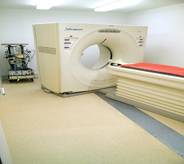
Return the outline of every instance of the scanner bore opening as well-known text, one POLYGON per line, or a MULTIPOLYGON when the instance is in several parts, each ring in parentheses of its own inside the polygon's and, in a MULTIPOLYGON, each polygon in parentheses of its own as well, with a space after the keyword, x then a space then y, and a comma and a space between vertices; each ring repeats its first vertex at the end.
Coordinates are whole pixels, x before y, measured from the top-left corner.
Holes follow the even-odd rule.
POLYGON ((101 44, 97 44, 90 46, 86 48, 83 52, 81 56, 81 63, 85 68, 93 70, 101 69, 108 65, 109 63, 108 64, 108 59, 112 59, 112 54, 111 50, 107 47, 101 44))

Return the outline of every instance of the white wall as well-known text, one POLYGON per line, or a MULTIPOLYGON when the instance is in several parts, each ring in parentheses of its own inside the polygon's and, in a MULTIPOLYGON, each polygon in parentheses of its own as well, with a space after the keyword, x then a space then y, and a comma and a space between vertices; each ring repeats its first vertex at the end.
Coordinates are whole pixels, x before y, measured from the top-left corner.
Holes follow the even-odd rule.
POLYGON ((154 63, 159 64, 163 64, 175 66, 184 67, 184 3, 180 4, 166 7, 159 8, 145 11, 132 13, 131 14, 127 14, 127 24, 133 25, 137 25, 148 26, 148 35, 147 39, 145 57, 144 62, 154 63))
MULTIPOLYGON (((126 22, 125 14, 119 13, 102 13, 84 12, 80 12, 60 11, 56 11, 32 10, 10 9, 0 9, 0 44, 5 43, 26 43, 30 44, 26 47, 30 50, 34 49, 34 45, 32 28, 32 24, 36 23, 55 22, 60 22, 87 23, 110 24, 125 24, 126 22)), ((2 72, 3 76, 4 75, 8 72, 9 67, 8 63, 6 59, 3 59, 5 48, 4 46, 0 46, 0 65, 2 72)), ((36 74, 37 74, 36 64, 36 60, 34 57, 34 60, 30 63, 29 67, 34 69, 36 74)))
MULTIPOLYGON (((144 11, 127 14, 119 13, 99 13, 87 12, 53 11, 30 10, 12 9, 0 9, 0 43, 17 43, 17 42, 29 44, 28 49, 34 49, 34 46, 32 30, 32 24, 36 23, 53 22, 72 22, 89 23, 112 24, 120 24, 137 25, 148 26, 148 35, 144 62, 148 62, 153 63, 170 65, 184 67, 184 3, 181 4, 165 7, 144 11)), ((4 46, 0 46, 0 67, 4 76, 9 68, 9 66, 6 59, 3 59, 5 48, 4 46)), ((29 67, 33 68, 37 75, 36 62, 36 58, 30 63, 29 67)))

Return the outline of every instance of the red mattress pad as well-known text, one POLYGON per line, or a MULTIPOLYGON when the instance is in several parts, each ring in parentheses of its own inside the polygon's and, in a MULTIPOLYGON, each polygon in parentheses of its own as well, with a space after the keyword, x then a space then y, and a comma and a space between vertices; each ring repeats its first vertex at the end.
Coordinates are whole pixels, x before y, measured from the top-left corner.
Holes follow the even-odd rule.
POLYGON ((184 68, 172 66, 164 65, 157 64, 147 63, 135 63, 137 64, 132 64, 120 65, 120 66, 128 68, 131 68, 140 70, 144 70, 148 71, 161 73, 173 75, 182 76, 184 77, 184 68))

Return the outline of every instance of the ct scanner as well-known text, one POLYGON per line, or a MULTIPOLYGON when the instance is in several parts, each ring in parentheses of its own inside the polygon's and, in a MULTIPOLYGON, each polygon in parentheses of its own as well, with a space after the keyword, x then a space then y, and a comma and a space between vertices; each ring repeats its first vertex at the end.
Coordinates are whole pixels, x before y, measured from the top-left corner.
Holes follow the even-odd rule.
POLYGON ((70 93, 93 90, 103 88, 111 87, 116 85, 117 81, 117 77, 108 73, 107 68, 109 59, 115 60, 120 59, 124 62, 129 63, 138 63, 143 61, 146 40, 147 34, 147 27, 137 26, 106 25, 94 24, 68 23, 50 23, 46 24, 37 24, 33 25, 35 48, 37 52, 37 61, 39 78, 42 86, 56 93, 70 93), (98 45, 100 53, 100 56, 97 63, 93 68, 89 69, 83 66, 81 62, 81 56, 86 48, 87 48, 93 45, 98 45))

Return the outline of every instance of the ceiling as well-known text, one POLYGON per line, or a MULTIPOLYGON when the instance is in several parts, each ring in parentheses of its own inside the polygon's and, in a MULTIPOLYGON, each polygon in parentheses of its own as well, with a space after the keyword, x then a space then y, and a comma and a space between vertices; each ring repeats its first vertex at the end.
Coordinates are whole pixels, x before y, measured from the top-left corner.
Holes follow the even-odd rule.
MULTIPOLYGON (((184 0, 141 0, 138 4, 128 7, 111 11, 108 12, 118 12, 127 13, 134 12, 151 9, 156 8, 173 5, 181 3, 184 3, 184 0)), ((94 12, 94 8, 93 10, 92 6, 106 0, 65 0, 65 2, 61 3, 57 6, 51 8, 50 10, 69 11, 79 11, 94 12)), ((36 10, 36 7, 37 3, 41 0, 0 0, 0 8, 5 8, 24 9, 31 9, 36 10)), ((58 3, 61 0, 57 0, 58 3)))

